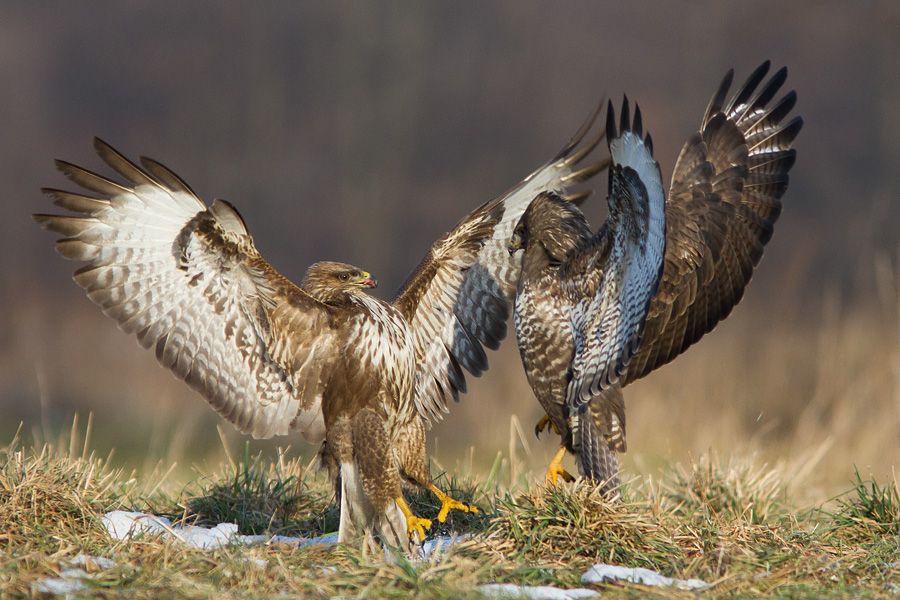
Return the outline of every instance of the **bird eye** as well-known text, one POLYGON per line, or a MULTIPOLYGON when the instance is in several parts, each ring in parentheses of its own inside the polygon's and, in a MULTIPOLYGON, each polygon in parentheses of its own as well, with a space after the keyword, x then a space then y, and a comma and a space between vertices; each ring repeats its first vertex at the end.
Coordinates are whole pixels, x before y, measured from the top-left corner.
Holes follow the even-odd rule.
POLYGON ((349 274, 347 273, 341 273, 339 277, 341 281, 347 281, 349 278, 349 274))

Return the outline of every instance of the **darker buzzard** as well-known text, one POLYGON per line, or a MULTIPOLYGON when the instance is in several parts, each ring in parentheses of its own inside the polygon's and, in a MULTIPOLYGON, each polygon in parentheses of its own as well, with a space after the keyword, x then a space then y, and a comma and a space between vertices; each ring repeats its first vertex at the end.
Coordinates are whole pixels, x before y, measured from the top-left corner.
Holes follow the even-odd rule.
MULTIPOLYGON (((563 472, 559 463, 567 450, 577 455, 579 469, 585 476, 606 482, 606 490, 616 486, 617 452, 625 452, 625 414, 621 388, 672 360, 725 318, 741 298, 774 228, 795 156, 792 144, 803 124, 800 116, 788 119, 797 99, 793 91, 775 100, 788 74, 784 67, 763 83, 770 66, 768 61, 756 69, 737 93, 725 102, 734 72, 728 72, 706 109, 699 131, 688 139, 677 161, 664 210, 665 248, 661 277, 647 305, 646 295, 655 263, 640 262, 634 247, 654 246, 654 216, 664 218, 652 209, 664 198, 658 168, 647 161, 645 170, 626 167, 627 147, 647 154, 650 144, 628 144, 631 134, 627 131, 615 141, 607 131, 614 165, 609 174, 609 218, 595 235, 579 210, 547 193, 526 210, 516 230, 525 254, 515 309, 518 342, 528 379, 547 415, 537 424, 536 433, 549 423, 563 439, 547 475, 552 482, 563 472), (641 277, 629 280, 630 271, 641 277), (629 281, 643 287, 629 288, 629 281)), ((623 107, 623 130, 628 127, 628 102, 623 107)), ((640 119, 637 113, 631 130, 640 134, 640 119)))

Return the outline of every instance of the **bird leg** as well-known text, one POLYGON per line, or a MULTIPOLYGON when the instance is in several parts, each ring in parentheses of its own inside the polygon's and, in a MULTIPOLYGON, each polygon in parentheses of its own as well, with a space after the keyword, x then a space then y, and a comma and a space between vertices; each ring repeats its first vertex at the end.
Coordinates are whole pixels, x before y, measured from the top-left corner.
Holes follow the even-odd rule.
POLYGON ((463 503, 454 499, 431 483, 426 487, 433 492, 442 503, 441 509, 436 519, 441 523, 444 523, 448 515, 450 510, 458 510, 464 512, 478 513, 479 509, 475 506, 463 503))
POLYGON ((546 482, 551 485, 556 485, 557 481, 560 476, 567 482, 574 481, 575 478, 562 467, 562 461, 566 454, 566 450, 565 446, 561 446, 554 456, 548 468, 546 475, 546 482))
POLYGON ((536 424, 534 428, 534 431, 537 438, 540 438, 540 434, 549 427, 552 431, 558 435, 562 435, 559 429, 553 422, 550 418, 546 413, 536 424))
POLYGON ((397 504, 407 521, 407 533, 410 539, 414 539, 414 535, 418 534, 420 543, 424 542, 425 538, 425 530, 430 529, 432 525, 431 520, 419 517, 413 514, 403 495, 396 497, 397 504))

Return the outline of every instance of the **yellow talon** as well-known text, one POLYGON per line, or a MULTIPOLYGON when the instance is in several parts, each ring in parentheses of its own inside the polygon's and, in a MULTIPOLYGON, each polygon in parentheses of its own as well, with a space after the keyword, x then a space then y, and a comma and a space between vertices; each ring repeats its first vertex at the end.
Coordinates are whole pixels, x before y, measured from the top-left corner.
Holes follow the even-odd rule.
POLYGON ((534 428, 534 431, 537 438, 540 438, 540 434, 549 427, 552 431, 558 435, 561 434, 560 430, 550 418, 546 413, 536 424, 534 428))
POLYGON ((405 517, 407 522, 407 533, 410 539, 415 541, 415 536, 418 535, 418 542, 421 543, 425 541, 425 531, 431 528, 432 524, 431 520, 419 517, 413 514, 403 495, 396 498, 398 506, 405 517))
POLYGON ((562 461, 566 454, 566 450, 565 446, 561 446, 550 463, 546 475, 546 482, 551 485, 556 485, 560 476, 567 482, 574 481, 575 478, 562 467, 562 461))
POLYGON ((458 510, 464 512, 478 513, 479 509, 475 506, 465 504, 452 498, 444 492, 438 488, 432 482, 428 487, 438 498, 442 502, 442 506, 436 519, 441 523, 444 523, 448 515, 450 510, 458 510))

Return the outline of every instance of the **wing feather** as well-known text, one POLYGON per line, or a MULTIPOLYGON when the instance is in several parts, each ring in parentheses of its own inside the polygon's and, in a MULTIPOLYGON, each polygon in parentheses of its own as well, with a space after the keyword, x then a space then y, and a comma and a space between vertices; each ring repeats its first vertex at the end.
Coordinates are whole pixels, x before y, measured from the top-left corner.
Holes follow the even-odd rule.
POLYGON ((636 380, 675 358, 723 320, 741 299, 781 211, 781 200, 789 181, 788 173, 795 161, 795 150, 790 147, 802 127, 802 119, 796 117, 784 123, 796 103, 796 94, 792 90, 770 105, 786 80, 787 70, 783 67, 763 83, 769 68, 768 61, 759 66, 729 101, 724 102, 734 74, 730 70, 711 100, 698 131, 687 140, 676 163, 666 208, 667 228, 666 258, 660 287, 650 306, 641 347, 628 369, 623 385, 636 380))
MULTIPOLYGON (((437 241, 397 294, 394 303, 411 323, 415 337, 417 359, 416 388, 416 406, 421 414, 434 422, 448 411, 448 402, 466 390, 463 369, 478 377, 489 367, 484 347, 495 350, 504 338, 521 268, 521 253, 510 256, 507 246, 516 224, 533 199, 543 192, 554 192, 565 196, 576 185, 601 172, 609 164, 606 158, 589 158, 604 136, 602 131, 588 140, 601 104, 568 143, 552 160, 535 171, 508 192, 473 211, 452 231, 437 241)), ((567 197, 574 201, 582 201, 588 194, 574 192, 567 197)))
POLYGON ((62 171, 77 184, 106 198, 98 198, 52 189, 44 190, 60 205, 78 215, 34 215, 42 226, 63 236, 56 246, 66 258, 88 261, 87 265, 77 270, 74 279, 105 314, 116 320, 124 331, 135 334, 142 347, 153 350, 159 362, 202 394, 220 414, 244 432, 264 438, 298 429, 311 441, 319 441, 324 432, 320 402, 328 366, 336 355, 337 315, 276 272, 258 253, 239 213, 229 204, 218 199, 208 208, 179 177, 158 162, 143 158, 144 170, 98 139, 94 146, 107 164, 131 183, 124 186, 73 164, 57 161, 62 171))
MULTIPOLYGON (((610 103, 607 114, 607 133, 612 161, 610 169, 609 215, 606 226, 599 233, 610 243, 604 263, 596 265, 604 272, 598 287, 573 304, 570 314, 575 342, 575 354, 572 364, 572 375, 567 392, 567 403, 571 410, 581 410, 603 391, 616 385, 639 346, 650 299, 656 292, 662 270, 665 245, 664 193, 659 167, 646 143, 636 132, 637 127, 632 124, 627 97, 622 107, 620 131, 616 131, 614 112, 610 103)), ((635 117, 642 130, 640 111, 636 108, 635 117)))

